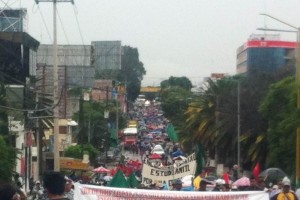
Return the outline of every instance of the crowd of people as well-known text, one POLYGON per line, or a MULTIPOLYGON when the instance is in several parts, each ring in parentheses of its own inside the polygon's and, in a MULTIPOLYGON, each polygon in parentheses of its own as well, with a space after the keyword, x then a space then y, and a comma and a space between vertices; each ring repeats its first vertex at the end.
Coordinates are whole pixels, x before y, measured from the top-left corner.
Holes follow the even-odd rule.
MULTIPOLYGON (((139 140, 128 148, 132 154, 138 154, 141 159, 135 161, 127 159, 125 155, 121 154, 121 158, 117 166, 113 171, 121 170, 127 177, 134 171, 136 176, 141 181, 142 162, 143 162, 158 168, 174 164, 175 158, 185 156, 179 145, 169 140, 167 130, 168 120, 162 116, 159 106, 148 105, 147 107, 141 106, 135 107, 134 111, 130 114, 131 119, 136 119, 139 123, 139 140), (161 148, 160 158, 154 163, 151 156, 158 147, 161 148)), ((177 191, 222 192, 247 191, 263 191, 268 193, 271 200, 300 200, 300 189, 293 191, 290 180, 286 177, 274 184, 269 188, 265 186, 265 181, 254 177, 249 178, 245 175, 238 178, 238 166, 234 165, 230 172, 225 172, 223 177, 213 180, 209 180, 202 174, 192 178, 191 183, 187 188, 181 179, 176 179, 170 185, 165 182, 161 183, 153 183, 149 185, 141 185, 136 189, 165 190, 177 191), (242 185, 234 184, 240 178, 250 179, 242 185)), ((73 181, 77 181, 74 173, 67 177, 61 173, 52 171, 44 174, 42 181, 29 179, 29 191, 27 194, 22 188, 22 179, 18 176, 14 177, 16 184, 0 184, 0 200, 24 200, 28 199, 33 200, 74 200, 74 186, 73 181)), ((88 180, 81 183, 91 183, 88 180)), ((104 175, 99 178, 99 180, 104 177, 104 175)))

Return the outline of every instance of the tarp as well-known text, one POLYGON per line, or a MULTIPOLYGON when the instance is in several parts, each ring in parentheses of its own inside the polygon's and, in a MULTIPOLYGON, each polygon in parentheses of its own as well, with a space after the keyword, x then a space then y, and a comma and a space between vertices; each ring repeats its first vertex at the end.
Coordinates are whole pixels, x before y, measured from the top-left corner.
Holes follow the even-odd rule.
POLYGON ((121 170, 118 170, 117 172, 112 179, 109 184, 110 187, 126 188, 130 188, 130 186, 128 182, 125 177, 125 176, 121 170))
POLYGON ((155 190, 134 189, 114 188, 106 187, 102 186, 86 185, 75 183, 74 198, 74 200, 128 200, 137 199, 166 200, 170 199, 171 200, 208 200, 206 199, 215 200, 269 200, 269 193, 262 191, 245 191, 223 192, 215 192, 183 191, 177 191, 155 190))

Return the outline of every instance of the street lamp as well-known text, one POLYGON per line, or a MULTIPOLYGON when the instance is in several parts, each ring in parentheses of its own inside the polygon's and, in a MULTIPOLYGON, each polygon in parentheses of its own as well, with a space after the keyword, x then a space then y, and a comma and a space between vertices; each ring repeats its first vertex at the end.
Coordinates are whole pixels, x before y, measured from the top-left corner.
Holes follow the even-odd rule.
MULTIPOLYGON (((287 31, 281 30, 279 31, 286 32, 296 32, 297 34, 297 39, 296 58, 296 74, 297 94, 297 110, 299 110, 300 108, 300 39, 300 27, 297 27, 283 21, 279 19, 268 14, 263 13, 259 15, 261 15, 274 19, 274 20, 286 25, 294 29, 294 31, 287 31)), ((298 124, 296 135, 296 185, 298 189, 300 185, 300 127, 298 124)))

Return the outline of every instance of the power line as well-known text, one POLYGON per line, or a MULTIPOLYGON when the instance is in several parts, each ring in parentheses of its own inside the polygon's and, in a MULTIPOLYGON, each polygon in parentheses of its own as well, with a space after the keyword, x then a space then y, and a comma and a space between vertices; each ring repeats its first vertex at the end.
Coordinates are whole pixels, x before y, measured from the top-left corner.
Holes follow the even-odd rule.
POLYGON ((50 40, 53 41, 52 39, 48 28, 43 15, 41 11, 40 7, 38 4, 38 9, 42 19, 44 25, 47 33, 50 40))
POLYGON ((64 26, 61 19, 58 9, 57 10, 56 9, 57 13, 61 26, 65 37, 68 44, 70 44, 70 43, 65 30, 64 27, 64 26))
POLYGON ((78 16, 77 18, 78 12, 77 8, 74 3, 73 8, 74 13, 76 21, 76 22, 79 32, 82 43, 84 46, 84 40, 82 34, 82 33, 79 23, 78 16))
POLYGON ((57 102, 57 103, 50 107, 43 108, 41 109, 19 109, 11 107, 0 105, 1 108, 3 108, 16 111, 27 112, 38 112, 48 110, 52 110, 56 107, 59 106, 60 102, 62 98, 62 94, 63 90, 61 90, 61 93, 59 97, 60 97, 57 102))

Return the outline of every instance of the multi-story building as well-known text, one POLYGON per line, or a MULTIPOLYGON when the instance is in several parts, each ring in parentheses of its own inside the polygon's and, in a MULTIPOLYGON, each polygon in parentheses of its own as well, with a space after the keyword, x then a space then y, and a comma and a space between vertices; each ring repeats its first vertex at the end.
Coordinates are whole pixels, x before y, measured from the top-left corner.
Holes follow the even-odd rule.
POLYGON ((1 9, 0 16, 0 31, 3 32, 21 32, 26 31, 27 23, 27 9, 1 9))
MULTIPOLYGON (((121 41, 93 41, 92 44, 92 50, 91 55, 92 55, 91 59, 91 63, 95 68, 96 73, 101 73, 106 70, 110 70, 112 71, 121 69, 121 58, 122 50, 121 41)), ((114 74, 108 74, 108 77, 103 77, 108 79, 112 79, 116 78, 114 74)))
MULTIPOLYGON (((67 96, 67 92, 70 88, 79 87, 84 87, 89 88, 93 87, 94 83, 94 78, 95 72, 94 67, 90 66, 91 52, 91 45, 58 45, 58 68, 59 90, 60 97, 59 112, 61 118, 71 118, 74 112, 78 111, 78 99, 72 99, 67 96)), ((52 96, 53 92, 53 45, 41 45, 38 50, 37 55, 37 61, 38 65, 37 70, 37 87, 42 94, 52 96)))
POLYGON ((295 58, 295 49, 298 43, 289 41, 284 41, 280 40, 280 35, 251 35, 247 42, 241 46, 237 50, 237 61, 236 70, 238 74, 243 73, 248 73, 252 71, 264 71, 268 72, 273 71, 287 64, 290 60, 295 58))

